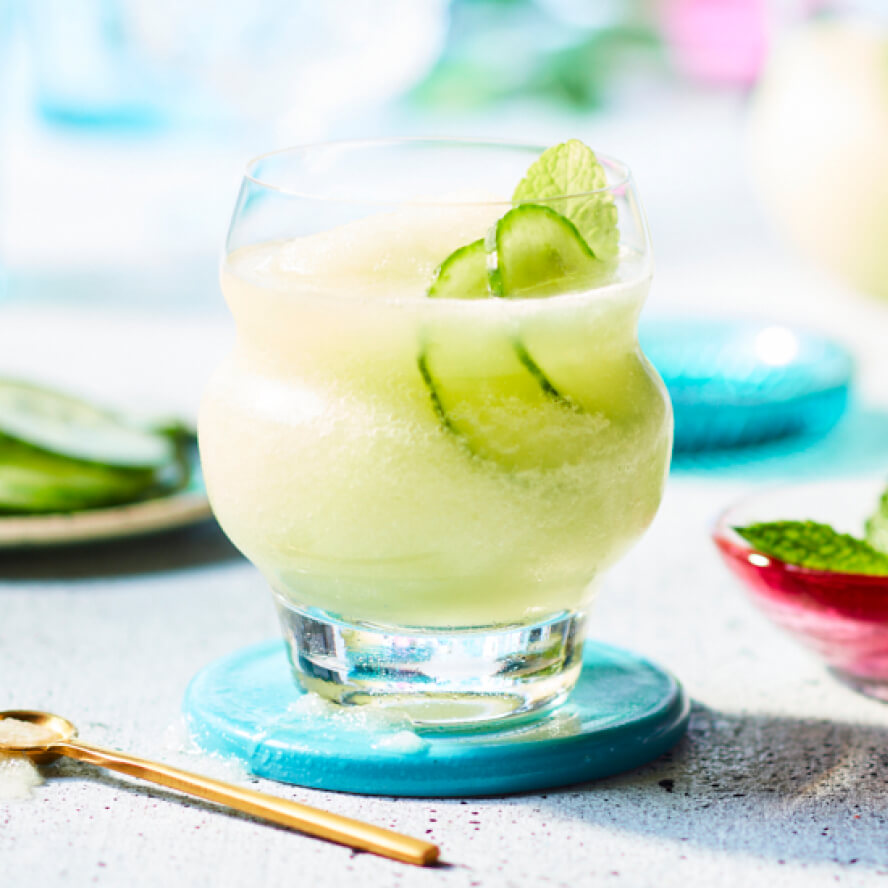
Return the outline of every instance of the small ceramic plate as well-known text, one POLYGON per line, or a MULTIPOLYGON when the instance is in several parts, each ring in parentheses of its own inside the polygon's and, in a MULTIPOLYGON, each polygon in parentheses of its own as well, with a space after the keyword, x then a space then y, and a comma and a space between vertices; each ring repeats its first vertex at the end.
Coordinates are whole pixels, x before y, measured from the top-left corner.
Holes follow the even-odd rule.
POLYGON ((195 453, 191 479, 186 487, 164 496, 129 504, 65 514, 0 517, 0 550, 87 543, 127 538, 184 527, 208 519, 212 515, 197 457, 195 453))

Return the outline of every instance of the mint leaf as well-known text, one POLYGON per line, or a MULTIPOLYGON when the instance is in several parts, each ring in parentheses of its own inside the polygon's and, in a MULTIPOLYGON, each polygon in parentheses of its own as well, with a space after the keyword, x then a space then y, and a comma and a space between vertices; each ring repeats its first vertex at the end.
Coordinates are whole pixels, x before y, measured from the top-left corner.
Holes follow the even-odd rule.
POLYGON ((867 520, 865 528, 865 539, 872 548, 888 556, 888 489, 883 494, 876 512, 867 520))
POLYGON ((611 192, 597 190, 608 187, 606 173, 591 149, 579 140, 573 139, 548 149, 533 163, 515 190, 512 200, 516 204, 571 195, 580 195, 552 203, 552 208, 568 218, 576 227, 596 257, 603 260, 615 259, 618 251, 619 233, 617 225, 617 210, 611 192))
POLYGON ((751 544, 756 550, 789 564, 815 569, 846 573, 888 576, 888 555, 876 550, 868 543, 846 534, 839 533, 828 525, 810 521, 777 521, 733 528, 737 533, 751 544))

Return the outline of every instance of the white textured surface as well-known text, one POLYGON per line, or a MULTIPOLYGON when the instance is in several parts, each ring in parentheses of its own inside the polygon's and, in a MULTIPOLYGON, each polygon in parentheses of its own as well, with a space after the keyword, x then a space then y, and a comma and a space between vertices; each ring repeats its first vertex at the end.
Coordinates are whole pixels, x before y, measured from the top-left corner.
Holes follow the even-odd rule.
MULTIPOLYGON (((883 409, 788 464, 772 460, 759 469, 673 475, 661 514, 642 544, 606 579, 591 633, 645 653, 680 675, 697 704, 688 738, 671 755, 637 772, 586 786, 504 799, 429 801, 359 798, 262 783, 262 789, 430 838, 441 844, 448 867, 425 872, 304 838, 82 765, 55 764, 31 802, 0 802, 0 886, 248 886, 313 885, 433 886, 616 885, 669 888, 765 885, 810 888, 888 884, 888 709, 836 685, 820 666, 758 616, 719 562, 706 534, 717 511, 754 484, 801 475, 888 471, 888 388, 888 312, 799 269, 758 237, 758 221, 736 179, 711 189, 703 172, 738 161, 720 127, 731 121, 716 113, 687 168, 678 169, 660 144, 643 151, 651 130, 648 121, 593 142, 636 146, 638 177, 650 208, 659 261, 653 304, 770 315, 825 327, 854 345, 862 361, 865 396, 883 409), (685 207, 682 223, 673 225, 668 208, 685 207)), ((176 727, 181 696, 192 674, 212 658, 277 633, 270 597, 258 575, 209 527, 183 534, 91 549, 0 556, 0 708, 46 708, 72 718, 85 738, 240 780, 237 768, 182 753, 176 727)), ((194 410, 202 382, 226 345, 230 327, 218 317, 145 315, 113 316, 95 310, 11 304, 0 311, 0 370, 36 373, 109 398, 158 410, 194 410)))

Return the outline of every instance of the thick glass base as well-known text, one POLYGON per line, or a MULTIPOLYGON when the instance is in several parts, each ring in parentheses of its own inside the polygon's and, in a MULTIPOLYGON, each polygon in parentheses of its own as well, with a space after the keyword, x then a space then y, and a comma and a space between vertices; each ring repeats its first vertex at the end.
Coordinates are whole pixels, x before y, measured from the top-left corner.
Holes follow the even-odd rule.
POLYGON ((407 716, 416 726, 455 729, 472 729, 529 716, 563 701, 577 680, 581 667, 584 616, 580 613, 562 613, 535 625, 503 628, 486 627, 429 631, 346 623, 320 611, 302 611, 276 593, 275 598, 295 676, 301 685, 336 703, 347 705, 368 705, 397 717, 407 716))

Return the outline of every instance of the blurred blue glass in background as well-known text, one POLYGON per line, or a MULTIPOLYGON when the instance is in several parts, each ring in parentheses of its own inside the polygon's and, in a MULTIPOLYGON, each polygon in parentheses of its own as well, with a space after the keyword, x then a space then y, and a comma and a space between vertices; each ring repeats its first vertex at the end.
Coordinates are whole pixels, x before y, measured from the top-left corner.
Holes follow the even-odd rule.
MULTIPOLYGON (((10 48, 12 37, 13 24, 12 9, 12 0, 0 0, 0 96, 8 95, 9 85, 9 77, 8 73, 10 48)), ((3 208, 5 200, 3 176, 0 176, 0 301, 2 301, 7 291, 7 280, 5 258, 5 242, 3 222, 3 208)), ((2 136, 6 129, 8 113, 8 101, 0 101, 0 171, 4 170, 5 146, 2 136)))
POLYGON ((664 318, 644 320, 640 328, 640 340, 643 350, 663 378, 672 400, 675 418, 674 452, 689 453, 737 448, 797 436, 818 437, 831 430, 842 416, 848 403, 853 373, 853 360, 847 349, 821 335, 772 323, 738 319, 664 318))
POLYGON ((11 110, 3 126, 0 221, 8 235, 6 247, 11 296, 19 301, 58 300, 121 306, 132 304, 205 309, 218 303, 215 266, 244 159, 274 147, 325 138, 361 119, 368 130, 380 108, 411 88, 437 60, 446 33, 448 0, 352 0, 347 4, 273 0, 76 0, 0 0, 5 14, 0 39, 13 46, 12 62, 3 85, 11 110), (9 25, 14 11, 19 27, 9 25))
POLYGON ((419 5, 408 0, 357 0, 347 5, 296 0, 228 0, 224 3, 122 0, 28 0, 24 7, 33 73, 35 107, 48 123, 72 126, 118 128, 190 127, 210 124, 267 123, 297 113, 300 137, 322 136, 329 122, 345 107, 388 99, 411 85, 438 55, 445 27, 446 0, 427 0, 419 5))
POLYGON ((143 127, 156 125, 165 118, 177 95, 174 86, 150 60, 139 42, 140 35, 128 26, 125 14, 127 4, 114 0, 79 0, 75 4, 63 0, 29 0, 25 8, 33 65, 36 109, 51 123, 105 127, 143 127))

